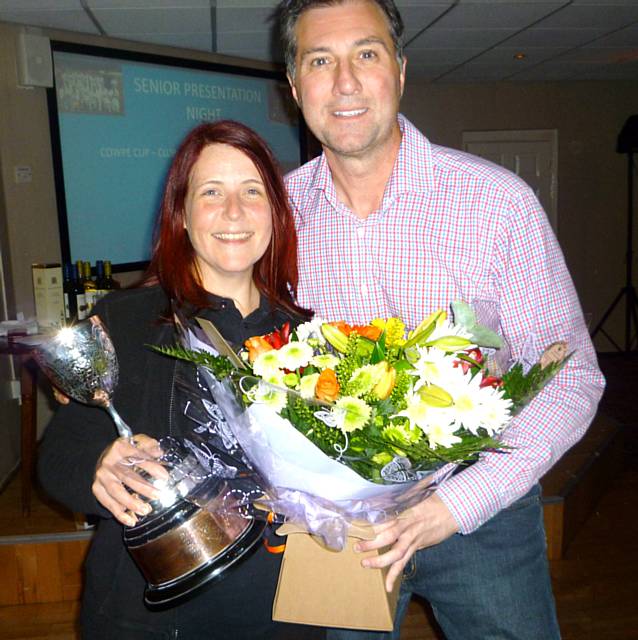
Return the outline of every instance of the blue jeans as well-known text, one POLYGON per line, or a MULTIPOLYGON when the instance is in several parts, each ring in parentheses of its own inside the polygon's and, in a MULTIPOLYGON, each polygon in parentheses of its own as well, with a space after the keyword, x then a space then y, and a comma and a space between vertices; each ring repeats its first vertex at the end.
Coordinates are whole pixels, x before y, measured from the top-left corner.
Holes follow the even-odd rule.
POLYGON ((406 567, 392 633, 328 629, 327 640, 398 640, 402 621, 413 593, 428 599, 447 640, 555 640, 560 638, 546 555, 546 544, 539 484, 531 491, 469 535, 455 535, 438 545, 418 551, 406 567))

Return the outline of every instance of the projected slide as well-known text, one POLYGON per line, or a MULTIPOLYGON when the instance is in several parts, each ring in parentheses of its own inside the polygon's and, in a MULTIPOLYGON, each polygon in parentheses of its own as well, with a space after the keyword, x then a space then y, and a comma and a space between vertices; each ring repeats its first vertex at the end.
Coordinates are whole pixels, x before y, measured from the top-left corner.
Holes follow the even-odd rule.
POLYGON ((175 149, 186 132, 201 122, 232 118, 251 126, 267 140, 285 172, 300 164, 299 127, 287 87, 277 78, 218 72, 58 51, 54 51, 57 113, 66 220, 68 231, 68 260, 108 259, 119 265, 146 261, 149 257, 154 222, 159 206, 164 179, 175 149))

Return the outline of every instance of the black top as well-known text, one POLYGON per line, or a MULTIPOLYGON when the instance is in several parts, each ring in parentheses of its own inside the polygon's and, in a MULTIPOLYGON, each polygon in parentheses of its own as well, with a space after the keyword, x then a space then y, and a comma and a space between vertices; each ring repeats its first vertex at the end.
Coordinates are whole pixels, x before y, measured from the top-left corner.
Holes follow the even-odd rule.
POLYGON ((295 319, 283 311, 273 311, 267 299, 261 298, 259 307, 246 317, 242 316, 231 299, 209 294, 211 304, 209 308, 195 310, 189 309, 185 312, 190 316, 199 316, 210 320, 216 327, 227 341, 237 348, 241 347, 247 339, 256 335, 263 335, 281 326, 287 321, 299 322, 299 319, 295 319))
MULTIPOLYGON (((281 557, 260 550, 233 570, 221 581, 212 585, 188 602, 168 611, 150 612, 143 604, 144 579, 125 549, 122 539, 122 526, 94 499, 91 489, 96 464, 101 453, 118 435, 106 411, 72 402, 59 408, 47 428, 39 450, 38 471, 43 488, 71 510, 100 516, 86 563, 82 613, 83 637, 93 640, 117 638, 121 640, 144 638, 226 638, 234 640, 277 637, 289 625, 271 623, 271 609, 281 557)), ((159 286, 114 292, 102 300, 94 308, 108 329, 117 353, 120 374, 113 404, 132 430, 156 438, 178 432, 179 403, 175 401, 175 377, 178 361, 149 349, 147 345, 174 344, 176 337, 172 323, 162 321, 170 304, 159 286)), ((228 342, 239 345, 248 337, 268 333, 293 317, 281 311, 271 309, 265 300, 255 312, 243 319, 231 300, 212 296, 213 308, 196 312, 213 322, 228 342)), ((298 638, 302 628, 295 627, 298 638)))

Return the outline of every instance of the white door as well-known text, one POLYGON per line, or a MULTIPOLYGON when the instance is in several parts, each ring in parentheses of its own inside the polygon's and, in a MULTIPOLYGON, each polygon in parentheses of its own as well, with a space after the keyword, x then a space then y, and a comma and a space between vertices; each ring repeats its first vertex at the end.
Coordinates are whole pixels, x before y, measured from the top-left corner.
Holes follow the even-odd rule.
POLYGON ((546 212, 554 231, 557 232, 557 130, 527 130, 523 131, 491 131, 463 132, 463 150, 491 161, 508 169, 526 181, 533 190, 546 212))

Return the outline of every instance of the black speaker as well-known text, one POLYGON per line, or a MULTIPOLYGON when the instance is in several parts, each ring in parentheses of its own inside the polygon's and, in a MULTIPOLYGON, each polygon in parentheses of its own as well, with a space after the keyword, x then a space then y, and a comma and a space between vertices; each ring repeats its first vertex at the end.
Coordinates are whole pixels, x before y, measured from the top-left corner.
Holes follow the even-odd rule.
POLYGON ((627 120, 618 136, 617 147, 616 151, 619 153, 629 153, 638 152, 638 115, 632 115, 627 120))

